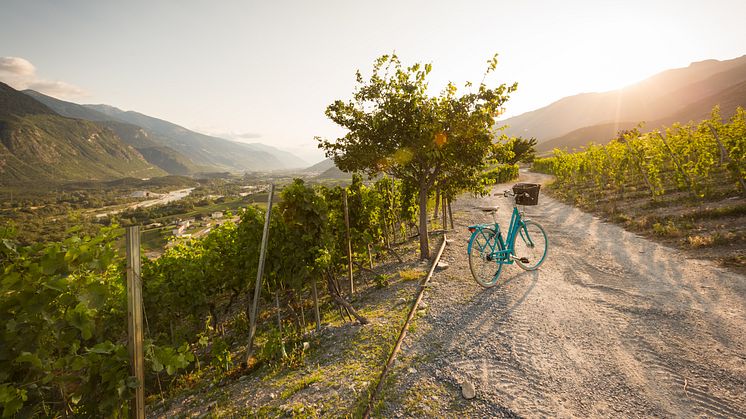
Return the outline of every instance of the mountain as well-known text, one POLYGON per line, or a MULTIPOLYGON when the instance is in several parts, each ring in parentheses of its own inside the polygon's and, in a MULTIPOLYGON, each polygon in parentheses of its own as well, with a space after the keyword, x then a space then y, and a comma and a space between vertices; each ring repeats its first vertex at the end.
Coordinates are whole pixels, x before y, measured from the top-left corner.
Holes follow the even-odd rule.
POLYGON ((603 144, 608 142, 615 137, 619 131, 634 128, 638 124, 633 122, 620 122, 618 123, 610 123, 591 126, 578 129, 559 137, 537 144, 535 148, 539 155, 547 154, 556 148, 568 150, 579 149, 591 142, 598 144, 603 144))
POLYGON ((315 178, 322 179, 349 179, 352 177, 352 173, 344 172, 336 166, 333 166, 320 174, 315 178))
POLYGON ((310 166, 303 170, 304 172, 315 173, 321 173, 336 166, 331 158, 327 158, 311 166, 310 166))
POLYGON ((687 67, 664 71, 627 88, 601 93, 585 93, 561 99, 545 107, 504 120, 499 124, 507 124, 506 134, 527 137, 536 137, 538 142, 537 151, 541 151, 551 146, 570 147, 591 141, 604 142, 615 136, 617 129, 634 126, 641 121, 649 121, 648 128, 658 128, 659 124, 702 119, 708 115, 714 105, 721 104, 724 117, 732 113, 737 105, 744 106, 746 99, 739 85, 746 81, 746 55, 738 58, 723 61, 709 60, 693 63, 687 67))
POLYGON ((312 175, 316 175, 315 177, 319 179, 348 179, 352 177, 351 173, 344 172, 336 166, 331 158, 328 158, 324 160, 304 169, 303 172, 312 175))
POLYGON ((305 167, 308 163, 301 158, 290 152, 278 149, 277 148, 260 143, 240 143, 250 148, 269 153, 278 158, 287 169, 296 169, 305 167))
POLYGON ((30 181, 91 180, 111 179, 123 177, 141 177, 164 176, 166 172, 151 164, 133 147, 123 142, 113 130, 92 122, 60 116, 47 106, 5 84, 0 82, 0 183, 10 183, 30 181))
POLYGON ((95 122, 99 125, 107 127, 117 134, 123 141, 136 149, 150 163, 162 169, 169 174, 180 175, 185 175, 196 172, 199 168, 187 157, 170 147, 162 145, 162 140, 158 140, 156 136, 144 129, 136 125, 117 121, 105 114, 78 104, 57 99, 32 90, 24 90, 23 93, 33 98, 47 106, 61 116, 95 122))
POLYGON ((254 145, 239 143, 220 138, 194 132, 173 123, 132 111, 124 111, 108 105, 82 105, 87 108, 100 112, 117 121, 137 125, 157 135, 161 143, 178 151, 186 156, 199 165, 208 166, 213 170, 224 171, 256 171, 294 168, 293 162, 284 162, 281 156, 286 152, 281 152, 279 158, 275 153, 277 149, 267 146, 258 147, 254 145), (276 150, 268 153, 269 149, 276 150))
MULTIPOLYGON (((721 115, 724 119, 731 118, 738 106, 746 108, 746 81, 743 81, 689 104, 669 115, 663 118, 647 122, 642 131, 660 129, 676 122, 684 123, 701 121, 710 117, 713 107, 718 104, 721 109, 721 115)), ((537 144, 536 149, 539 154, 546 154, 555 148, 570 150, 578 149, 592 141, 598 144, 604 144, 617 136, 618 131, 635 127, 639 122, 617 122, 613 123, 602 124, 581 128, 559 137, 537 144)), ((695 85, 692 89, 699 87, 695 85)))
POLYGON ((30 115, 57 115, 54 111, 47 106, 34 99, 22 94, 8 85, 0 82, 0 117, 22 117, 30 115))

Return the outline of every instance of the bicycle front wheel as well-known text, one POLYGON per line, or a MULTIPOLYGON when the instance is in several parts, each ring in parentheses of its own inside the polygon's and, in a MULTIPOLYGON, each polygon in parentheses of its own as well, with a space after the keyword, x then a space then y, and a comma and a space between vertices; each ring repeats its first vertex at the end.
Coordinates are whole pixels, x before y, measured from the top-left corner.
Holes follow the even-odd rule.
POLYGON ((469 266, 472 274, 477 283, 486 288, 496 286, 503 264, 497 263, 493 252, 502 249, 494 229, 484 228, 473 233, 469 243, 469 266))
POLYGON ((549 244, 547 236, 542 226, 536 222, 530 221, 526 221, 518 230, 515 238, 514 249, 514 254, 518 259, 515 260, 517 265, 524 270, 532 271, 538 269, 545 259, 548 253, 549 244))

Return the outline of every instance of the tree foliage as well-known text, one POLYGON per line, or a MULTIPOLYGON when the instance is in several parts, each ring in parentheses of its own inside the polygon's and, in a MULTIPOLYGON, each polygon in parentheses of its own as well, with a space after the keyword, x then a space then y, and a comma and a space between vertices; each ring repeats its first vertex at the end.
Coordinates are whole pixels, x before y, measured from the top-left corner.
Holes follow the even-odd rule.
POLYGON ((514 164, 521 162, 530 163, 534 160, 536 152, 535 149, 537 142, 536 138, 525 139, 519 136, 520 137, 515 137, 508 140, 507 147, 513 154, 513 156, 507 160, 507 163, 514 164))
MULTIPOLYGON (((459 95, 457 87, 450 82, 439 96, 431 96, 428 92, 427 78, 432 68, 430 64, 415 64, 408 67, 403 66, 396 55, 385 55, 375 60, 371 77, 366 81, 359 71, 356 76, 358 85, 349 101, 337 100, 327 108, 326 115, 335 123, 348 130, 347 134, 333 141, 319 138, 320 145, 342 170, 366 172, 369 176, 386 173, 402 181, 418 193, 420 248, 422 258, 429 256, 426 208, 429 191, 437 180, 458 177, 459 183, 472 184, 479 181, 479 174, 494 151, 494 117, 500 113, 503 105, 517 86, 500 85, 491 89, 482 81, 477 90, 459 95)), ((496 56, 489 62, 488 74, 496 68, 497 61, 496 56)))

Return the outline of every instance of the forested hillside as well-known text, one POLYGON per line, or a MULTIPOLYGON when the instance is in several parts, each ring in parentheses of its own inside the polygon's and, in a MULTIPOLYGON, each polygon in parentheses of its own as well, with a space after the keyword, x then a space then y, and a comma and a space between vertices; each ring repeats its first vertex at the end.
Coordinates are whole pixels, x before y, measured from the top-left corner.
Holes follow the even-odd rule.
POLYGON ((58 115, 44 105, 0 82, 0 182, 9 183, 28 181, 110 179, 120 177, 148 177, 166 175, 165 171, 150 163, 134 148, 121 141, 114 131, 90 122, 66 118, 58 115))

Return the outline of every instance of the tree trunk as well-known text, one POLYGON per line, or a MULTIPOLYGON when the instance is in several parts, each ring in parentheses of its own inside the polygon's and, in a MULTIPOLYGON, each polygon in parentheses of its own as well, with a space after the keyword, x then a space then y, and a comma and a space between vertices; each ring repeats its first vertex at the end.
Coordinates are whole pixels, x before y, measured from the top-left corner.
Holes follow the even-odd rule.
POLYGON ((421 179, 419 187, 419 226, 418 226, 420 246, 420 259, 427 259, 430 257, 429 250, 427 223, 428 219, 427 214, 428 187, 425 179, 421 179))

